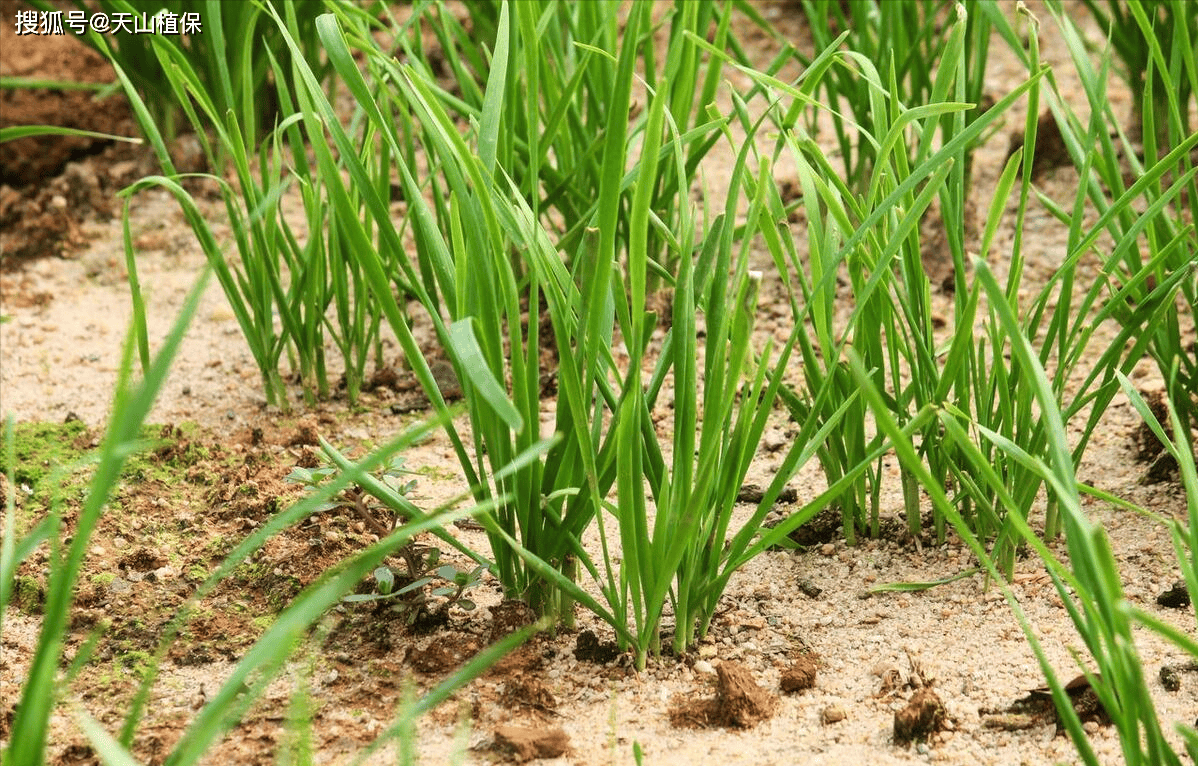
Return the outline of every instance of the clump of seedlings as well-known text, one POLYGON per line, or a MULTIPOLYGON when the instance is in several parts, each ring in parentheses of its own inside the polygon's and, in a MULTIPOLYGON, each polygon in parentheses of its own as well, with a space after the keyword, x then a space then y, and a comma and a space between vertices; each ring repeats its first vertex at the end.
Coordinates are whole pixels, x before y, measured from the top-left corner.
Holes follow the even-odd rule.
POLYGON ((441 550, 433 547, 410 542, 394 554, 403 560, 404 572, 387 565, 378 566, 373 572, 373 592, 349 594, 342 599, 347 603, 374 602, 378 608, 401 614, 407 627, 423 632, 448 622, 450 609, 455 606, 468 611, 475 609, 476 603, 465 594, 479 584, 486 567, 481 565, 468 572, 462 571, 449 564, 439 566, 441 550))
MULTIPOLYGON (((359 592, 343 597, 345 603, 373 602, 378 610, 399 613, 408 627, 423 633, 446 623, 452 606, 471 611, 477 605, 464 595, 478 584, 487 568, 482 564, 467 572, 440 562, 441 549, 411 541, 390 555, 403 563, 399 568, 384 564, 372 572, 373 584, 364 583, 359 592)), ((367 490, 353 483, 330 500, 318 506, 321 513, 349 507, 370 530, 381 538, 390 535, 399 523, 407 521, 403 514, 381 507, 367 490)), ((404 458, 396 455, 377 472, 379 480, 399 496, 406 498, 417 482, 410 478, 412 472, 404 467, 404 458)), ((313 489, 338 471, 333 465, 322 465, 314 467, 297 466, 286 478, 289 482, 302 484, 313 489)))

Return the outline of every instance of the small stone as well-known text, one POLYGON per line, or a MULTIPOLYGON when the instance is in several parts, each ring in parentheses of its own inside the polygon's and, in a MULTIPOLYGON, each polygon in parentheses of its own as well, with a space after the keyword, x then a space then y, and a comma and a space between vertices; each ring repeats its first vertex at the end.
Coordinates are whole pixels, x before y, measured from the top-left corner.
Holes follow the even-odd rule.
POLYGON ((831 543, 826 543, 821 546, 820 551, 821 555, 826 556, 831 556, 835 553, 836 549, 835 544, 831 543))
POLYGON ((773 429, 766 433, 763 439, 762 446, 769 452, 777 452, 786 445, 786 441, 782 433, 773 429))
POLYGON ((844 708, 837 704, 830 704, 821 711, 821 720, 824 725, 828 725, 845 720, 847 717, 847 713, 844 708))
POLYGON ((693 666, 693 670, 697 673, 708 675, 714 675, 716 672, 715 668, 707 661, 703 659, 698 659, 693 666))

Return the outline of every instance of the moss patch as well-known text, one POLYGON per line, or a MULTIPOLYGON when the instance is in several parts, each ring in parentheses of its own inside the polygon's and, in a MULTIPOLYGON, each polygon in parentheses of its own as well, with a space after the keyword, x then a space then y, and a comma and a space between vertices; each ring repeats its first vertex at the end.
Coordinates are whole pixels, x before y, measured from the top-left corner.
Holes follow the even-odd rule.
MULTIPOLYGON (((0 472, 11 472, 17 486, 29 493, 32 508, 48 507, 53 492, 66 501, 78 495, 90 475, 87 458, 96 452, 103 435, 89 429, 82 421, 72 420, 64 423, 35 422, 15 424, 13 436, 13 461, 10 467, 7 449, 0 449, 0 472)), ((136 482, 157 481, 173 486, 183 478, 182 473, 211 456, 209 449, 191 440, 199 428, 195 424, 187 423, 180 426, 145 425, 138 434, 148 447, 131 456, 124 467, 123 478, 136 482)))

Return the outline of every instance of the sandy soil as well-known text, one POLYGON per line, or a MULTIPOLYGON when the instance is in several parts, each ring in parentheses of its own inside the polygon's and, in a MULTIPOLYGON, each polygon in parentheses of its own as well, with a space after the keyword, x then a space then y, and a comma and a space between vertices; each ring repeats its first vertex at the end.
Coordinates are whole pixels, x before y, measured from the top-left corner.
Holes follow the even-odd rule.
MULTIPOLYGON (((505 760, 495 741, 525 742, 519 727, 562 733, 543 746, 567 743, 568 753, 539 761, 548 764, 629 764, 638 746, 646 764, 1051 763, 1075 761, 1074 749, 1044 711, 1015 716, 1011 706, 1044 683, 1031 651, 1000 591, 976 575, 920 593, 869 594, 878 583, 945 579, 975 565, 967 549, 954 539, 939 547, 893 534, 850 549, 834 536, 803 551, 763 554, 733 578, 710 636, 688 658, 663 657, 636 674, 625 657, 580 659, 580 632, 539 638, 420 722, 421 763, 445 764, 464 743, 466 764, 505 760), (928 687, 942 700, 944 728, 924 744, 895 744, 895 714, 928 687), (718 686, 725 696, 742 691, 748 713, 728 726, 692 727, 718 686), (810 688, 788 692, 803 671, 815 673, 810 688)), ((49 760, 56 765, 95 762, 71 714, 81 707, 115 729, 166 622, 233 544, 299 493, 283 479, 296 464, 311 464, 316 432, 357 455, 417 419, 403 385, 366 392, 355 409, 338 399, 288 414, 266 407, 253 361, 220 289, 212 284, 149 422, 193 427, 163 430, 164 442, 122 486, 92 545, 67 642, 72 653, 97 623, 109 623, 96 655, 70 690, 53 730, 49 760)), ((21 422, 74 423, 69 442, 82 449, 94 445, 105 424, 130 313, 119 217, 111 196, 145 160, 95 146, 66 170, 28 186, 0 188, 5 260, 0 280, 0 410, 21 422), (59 221, 35 243, 23 223, 36 214, 59 221), (86 208, 53 199, 82 189, 100 202, 86 208)), ((323 646, 310 646, 208 759, 212 764, 269 762, 286 741, 285 715, 297 684, 312 689, 314 743, 320 762, 345 763, 391 723, 407 683, 427 689, 494 638, 513 620, 489 578, 473 594, 478 610, 453 610, 429 632, 411 631, 398 616, 344 607, 332 614, 323 646)), ((343 508, 286 531, 205 600, 167 656, 134 752, 157 763, 282 605, 324 569, 374 539, 370 525, 343 508)), ((152 342, 162 339, 204 260, 173 200, 151 191, 138 196, 131 215, 140 275, 147 294, 152 342)), ((1110 534, 1129 600, 1192 633, 1194 614, 1155 603, 1178 576, 1167 532, 1152 520, 1091 501, 1086 509, 1110 534)), ((1184 494, 1175 483, 1140 484, 1135 412, 1121 396, 1106 411, 1080 472, 1080 479, 1162 514, 1184 514, 1184 494)), ((1070 652, 1084 649, 1038 558, 1019 561, 1012 587, 1061 677, 1080 672, 1070 652)), ((1137 644, 1161 719, 1191 723, 1198 717, 1198 676, 1182 671, 1179 690, 1166 690, 1157 675, 1190 659, 1149 632, 1140 632, 1137 644)), ((0 738, 12 737, 10 714, 36 641, 36 597, 29 608, 9 608, 0 642, 0 738)), ((417 483, 410 498, 430 508, 464 489, 448 441, 438 435, 404 455, 417 483)), ((1045 211, 1034 207, 1025 231, 1030 280, 1045 280, 1061 260, 1066 234, 1045 211)), ((984 210, 1007 152, 1008 131, 1002 131, 976 154, 974 194, 984 210)), ((10 31, 11 3, 0 4, 1 75, 43 65, 10 31)), ((766 485, 781 462, 789 426, 781 413, 771 427, 749 480, 766 485)), ((988 88, 1001 95, 1022 77, 1018 66, 996 42, 988 88)), ((1068 90, 1068 57, 1044 13, 1043 52, 1068 90)), ((1104 764, 1122 762, 1115 731, 1090 721, 1086 727, 1104 764)), ((1072 199, 1076 173, 1058 168, 1037 183, 1057 200, 1072 199)), ((800 505, 823 489, 819 468, 811 464, 792 481, 800 505)), ((785 311, 763 300, 761 334, 777 331, 785 311)), ((45 552, 24 566, 21 574, 44 584, 45 552)), ((202 198, 203 210, 223 237, 221 204, 202 198)), ((1135 379, 1146 391, 1160 385, 1157 374, 1144 362, 1135 379)), ((581 613, 578 627, 610 641, 605 626, 581 613)), ((883 495, 883 511, 897 517, 903 502, 897 491, 883 495)), ((467 544, 486 549, 481 531, 454 529, 467 544)), ((782 15, 782 32, 801 40, 801 24, 782 15)), ((1112 92, 1117 112, 1127 108, 1127 92, 1112 92)), ((446 552, 445 560, 467 569, 468 561, 446 552)), ((749 35, 767 58, 769 41, 749 35)), ((781 297, 776 283, 762 295, 781 297)))

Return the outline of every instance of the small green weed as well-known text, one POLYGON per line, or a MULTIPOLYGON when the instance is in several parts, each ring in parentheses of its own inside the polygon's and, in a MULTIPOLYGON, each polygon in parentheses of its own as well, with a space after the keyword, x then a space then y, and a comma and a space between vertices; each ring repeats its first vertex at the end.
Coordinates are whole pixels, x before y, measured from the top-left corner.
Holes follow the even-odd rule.
POLYGON ((350 594, 343 598, 343 602, 389 604, 391 611, 402 614, 408 625, 438 624, 447 619, 450 607, 456 607, 469 611, 475 608, 475 602, 466 596, 468 592, 479 585, 487 567, 480 565, 467 572, 448 564, 439 566, 440 549, 410 543, 396 552, 404 561, 407 571, 400 573, 389 566, 380 566, 373 571, 374 592, 350 594))

